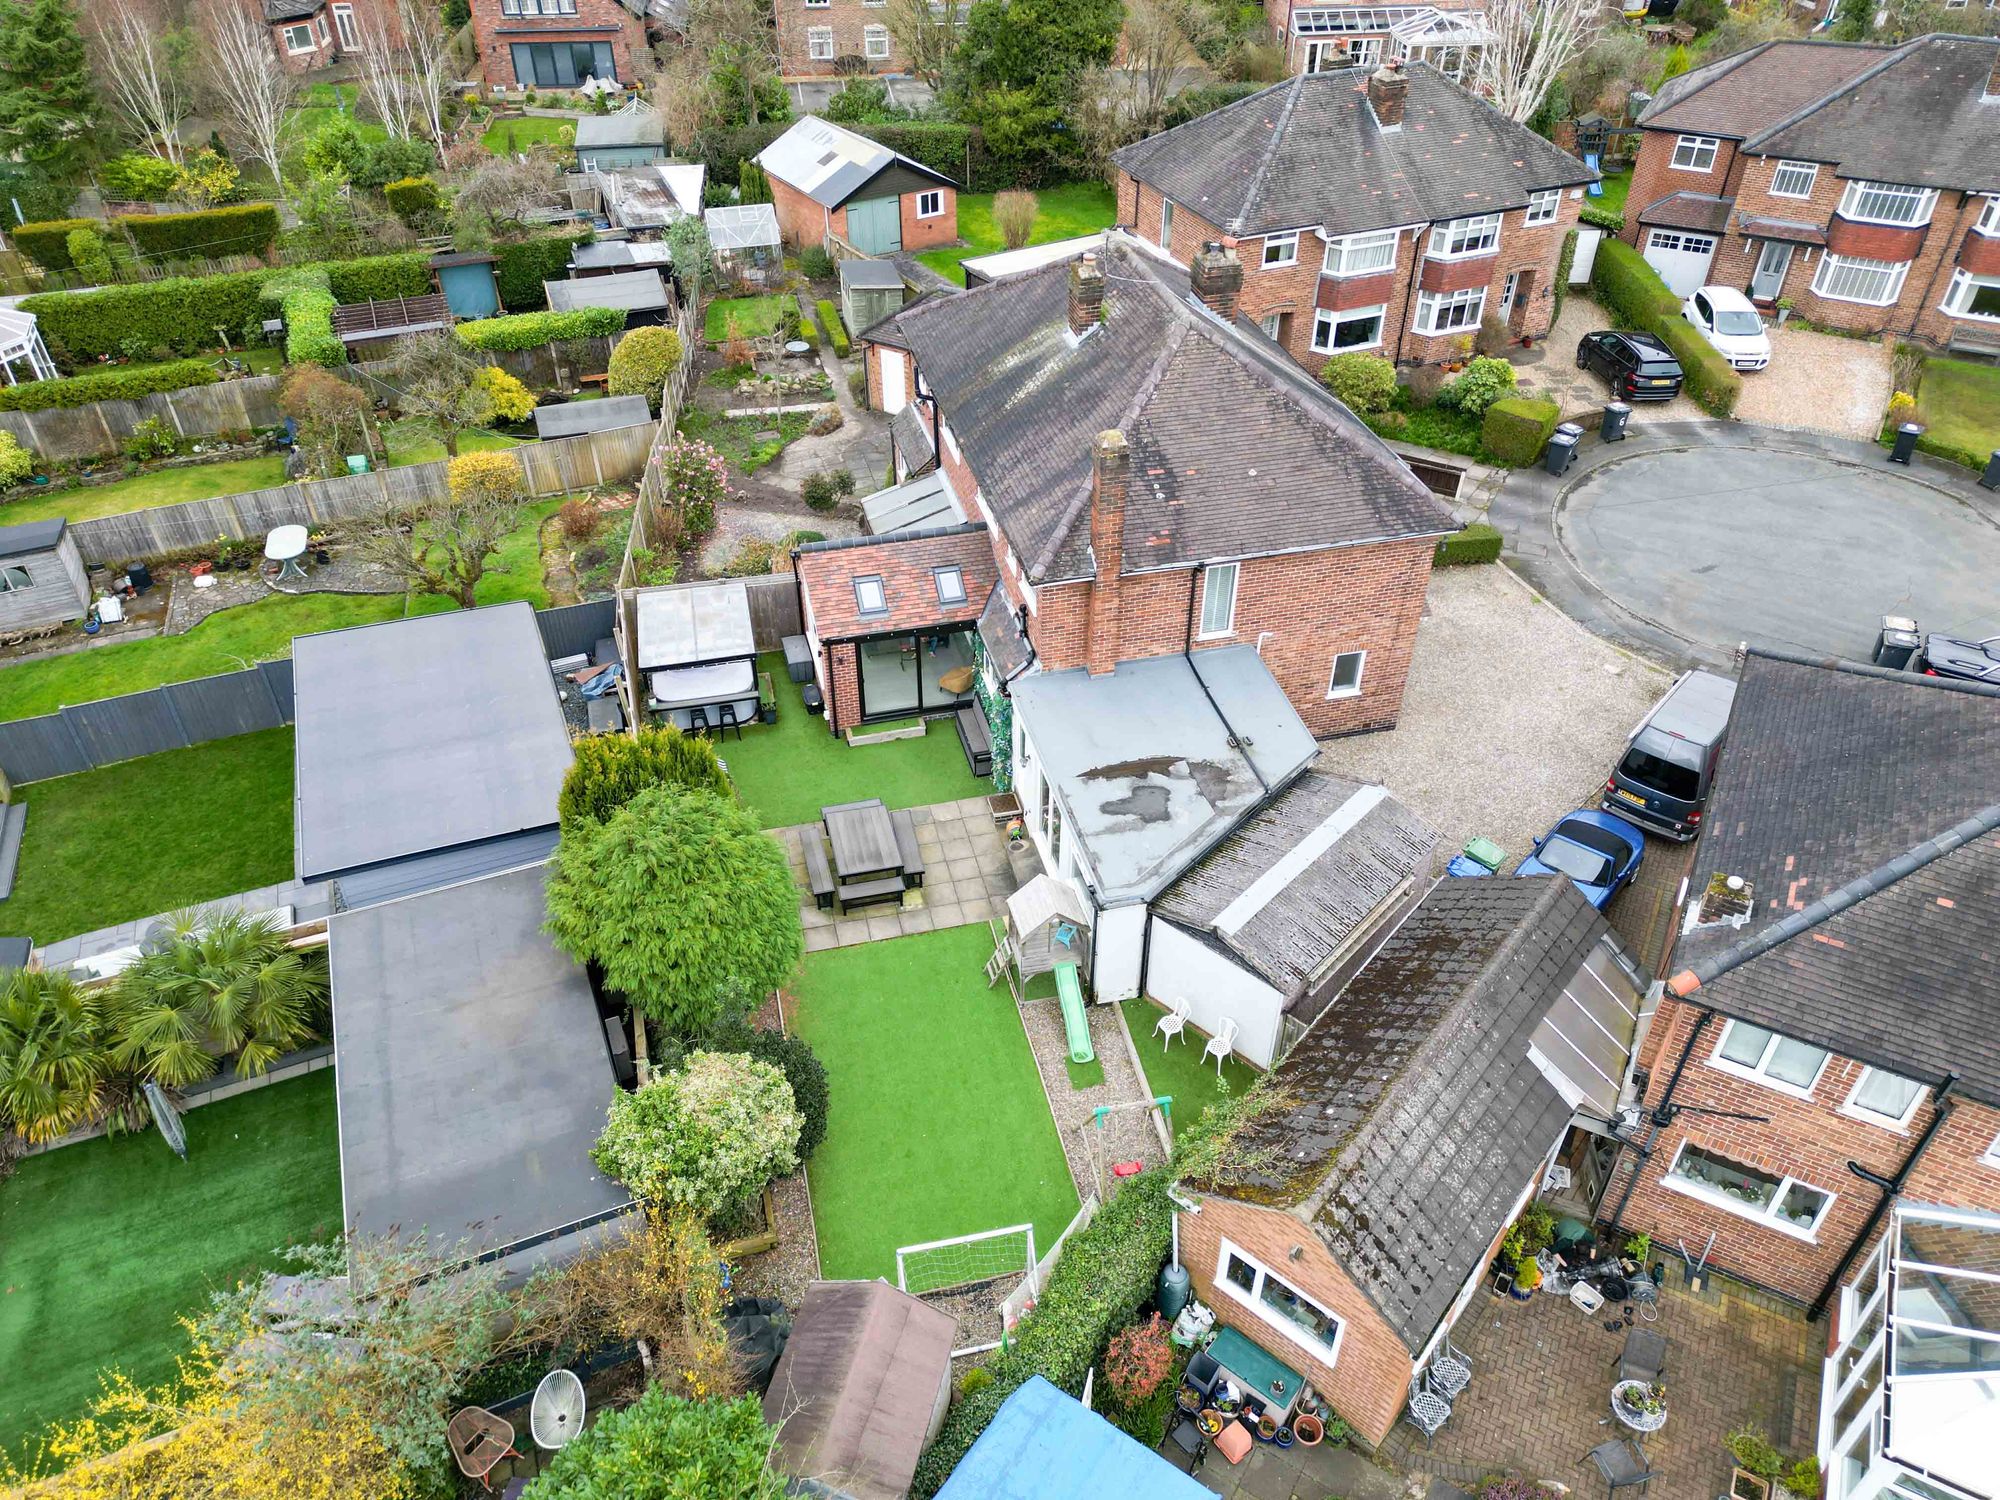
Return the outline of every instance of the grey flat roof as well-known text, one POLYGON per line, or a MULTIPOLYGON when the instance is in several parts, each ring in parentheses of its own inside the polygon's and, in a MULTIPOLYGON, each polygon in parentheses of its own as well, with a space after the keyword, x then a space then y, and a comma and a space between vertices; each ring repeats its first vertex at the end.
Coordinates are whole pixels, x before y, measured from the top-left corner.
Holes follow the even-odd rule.
POLYGON ((636 270, 592 277, 544 282, 545 291, 551 310, 563 311, 594 307, 621 308, 631 311, 650 311, 670 307, 671 300, 663 278, 657 270, 636 270))
POLYGON ((648 400, 639 394, 586 401, 573 401, 551 406, 537 407, 534 413, 538 437, 544 440, 646 424, 653 420, 648 400))
POLYGON ((903 282, 900 270, 892 260, 849 258, 839 262, 839 279, 843 288, 869 289, 902 289, 903 282))
POLYGON ((901 484, 884 489, 866 497, 860 501, 867 532, 879 536, 914 530, 963 524, 965 517, 939 469, 932 469, 901 484))
POLYGON ((648 669, 719 662, 755 654, 755 645, 746 585, 739 579, 704 585, 668 587, 640 593, 635 597, 639 668, 648 669))
POLYGON ((532 608, 520 602, 298 637, 293 647, 296 708, 295 856, 300 879, 323 879, 374 864, 554 826, 558 791, 571 760, 568 736, 532 608))
POLYGON ((1066 262, 1100 246, 1104 236, 1100 233, 968 258, 960 264, 969 287, 975 279, 992 280, 1058 262, 1066 262))
POLYGON ((330 918, 337 1099, 345 1226, 354 1235, 427 1232, 447 1243, 495 1250, 627 1204, 631 1194, 598 1171, 588 1157, 617 1086, 587 975, 543 936, 544 869, 533 866, 330 918))
POLYGON ((638 268, 649 266, 659 267, 671 264, 671 250, 661 241, 633 241, 620 239, 595 241, 572 248, 570 263, 573 268, 594 270, 618 266, 638 268))
POLYGON ((1245 645, 1120 663, 1111 674, 1094 677, 1080 669, 1030 675, 1013 682, 1012 693, 1042 766, 1061 792, 1069 828, 1094 872, 1099 902, 1150 899, 1307 763, 1317 751, 1312 736, 1256 652, 1245 645))
POLYGON ((63 536, 67 523, 64 518, 59 517, 0 527, 0 557, 9 557, 47 550, 54 547, 63 536))

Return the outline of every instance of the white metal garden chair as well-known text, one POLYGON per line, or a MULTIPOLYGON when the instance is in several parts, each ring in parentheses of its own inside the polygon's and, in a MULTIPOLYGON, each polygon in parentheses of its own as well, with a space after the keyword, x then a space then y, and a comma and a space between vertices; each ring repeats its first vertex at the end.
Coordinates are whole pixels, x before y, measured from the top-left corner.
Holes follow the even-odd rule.
POLYGON ((1229 1017, 1224 1019, 1218 1032, 1208 1040, 1204 1048, 1203 1062, 1211 1055, 1215 1057, 1219 1080, 1222 1076, 1223 1061, 1233 1054, 1238 1028, 1235 1018, 1229 1017))
POLYGON ((1177 1037, 1183 1038, 1190 1011, 1190 1002, 1184 997, 1174 1001, 1170 1009, 1156 1022, 1156 1034, 1164 1034, 1163 1052, 1169 1049, 1172 1041, 1177 1037))

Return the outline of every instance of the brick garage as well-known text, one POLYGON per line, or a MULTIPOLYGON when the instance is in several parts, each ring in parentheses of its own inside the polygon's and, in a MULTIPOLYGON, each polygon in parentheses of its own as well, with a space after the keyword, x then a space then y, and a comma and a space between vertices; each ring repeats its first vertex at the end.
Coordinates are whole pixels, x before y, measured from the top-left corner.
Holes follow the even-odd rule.
POLYGON ((517 80, 512 46, 519 44, 609 44, 617 81, 629 85, 634 79, 633 58, 647 46, 643 21, 617 0, 574 0, 575 15, 520 15, 507 13, 507 0, 471 0, 474 42, 481 72, 488 85, 509 88, 556 87, 517 80))
POLYGON ((829 233, 866 254, 923 250, 957 242, 957 185, 949 178, 862 135, 808 115, 757 156, 769 179, 782 239, 796 247, 824 244, 829 233), (886 200, 895 200, 897 245, 891 247, 872 206, 886 200), (870 214, 868 236, 851 218, 864 211, 870 214))

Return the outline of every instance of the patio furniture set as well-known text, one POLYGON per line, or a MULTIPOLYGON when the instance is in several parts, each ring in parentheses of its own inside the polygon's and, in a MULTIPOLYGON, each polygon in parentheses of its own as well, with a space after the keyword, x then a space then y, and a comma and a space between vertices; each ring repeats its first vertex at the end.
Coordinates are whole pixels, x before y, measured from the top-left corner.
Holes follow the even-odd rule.
POLYGON ((1332 1412, 1310 1392, 1303 1378, 1235 1329, 1223 1327, 1205 1349, 1199 1350, 1189 1359, 1163 1441, 1179 1455, 1190 1475, 1200 1468, 1211 1448, 1235 1465, 1244 1461, 1258 1441, 1289 1449, 1295 1442, 1311 1447, 1321 1440, 1332 1412))
POLYGON ((901 902, 906 891, 922 888, 925 870, 911 814, 906 810, 890 811, 879 798, 821 807, 824 838, 808 837, 804 840, 804 856, 809 886, 820 909, 847 910, 876 903, 901 902))

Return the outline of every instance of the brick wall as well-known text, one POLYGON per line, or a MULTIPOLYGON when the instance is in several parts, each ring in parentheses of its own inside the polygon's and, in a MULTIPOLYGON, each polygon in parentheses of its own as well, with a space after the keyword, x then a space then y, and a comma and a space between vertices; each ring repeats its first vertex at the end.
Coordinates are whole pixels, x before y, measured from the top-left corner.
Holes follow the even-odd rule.
POLYGON ((1671 159, 1681 132, 1660 130, 1646 130, 1634 165, 1626 202, 1625 224, 1621 237, 1636 247, 1644 242, 1638 219, 1640 212, 1660 199, 1680 191, 1729 196, 1741 170, 1735 143, 1725 140, 1719 143, 1713 167, 1705 173, 1671 167, 1671 159))
POLYGON ((796 248, 823 244, 828 217, 822 205, 789 184, 774 177, 770 179, 773 206, 784 244, 796 248))
POLYGON ((323 10, 316 16, 299 21, 273 24, 269 28, 271 42, 285 70, 290 73, 300 73, 314 70, 330 65, 335 59, 334 35, 329 15, 323 10), (313 46, 309 51, 295 52, 288 47, 285 33, 303 26, 309 31, 313 46))
POLYGON ((1301 1374, 1372 1447, 1380 1444, 1398 1421, 1414 1373, 1411 1353, 1313 1232, 1294 1216, 1272 1209, 1211 1197, 1202 1199, 1201 1213, 1180 1215, 1181 1249, 1195 1295, 1214 1311, 1220 1324, 1237 1329, 1301 1374), (1226 1238, 1344 1323, 1335 1364, 1327 1365, 1215 1285, 1221 1239, 1226 1238))
MULTIPOLYGON (((1626 1228, 1648 1232, 1663 1247, 1680 1240, 1697 1249, 1716 1233, 1713 1263, 1721 1270, 1807 1303, 1817 1297, 1880 1198, 1879 1190, 1846 1170, 1849 1159, 1885 1176, 1896 1173, 1932 1116, 1927 1098, 1901 1130, 1878 1126, 1840 1112, 1862 1071, 1862 1064, 1838 1056, 1829 1059, 1808 1099, 1722 1071, 1710 1062, 1726 1020, 1718 1016, 1702 1030, 1674 1092, 1674 1103, 1765 1116, 1764 1122, 1682 1112, 1659 1134, 1623 1217, 1626 1228), (1664 1185, 1662 1180, 1684 1140, 1742 1164, 1791 1176, 1837 1197, 1810 1242, 1664 1185)), ((2000 1109, 1961 1100, 1933 1142, 1905 1190, 1912 1200, 2000 1211, 2000 1169, 1980 1161, 2000 1132, 2000 1109)), ((1668 997, 1653 1024, 1661 1042, 1652 1065, 1647 1105, 1657 1105, 1701 1009, 1668 997)), ((1635 1154, 1626 1152, 1603 1201, 1605 1213, 1615 1209, 1635 1166, 1635 1154)))
POLYGON ((841 734, 860 721, 860 694, 858 672, 858 647, 852 644, 834 644, 822 647, 817 672, 827 707, 826 719, 830 732, 841 734))
POLYGON ((846 66, 852 70, 855 60, 863 60, 867 73, 908 72, 906 56, 891 30, 887 59, 869 59, 865 57, 864 32, 870 26, 888 27, 889 8, 884 0, 828 0, 825 4, 808 7, 804 0, 775 0, 774 15, 781 75, 788 79, 834 76, 837 59, 850 59, 846 66), (824 28, 832 30, 834 57, 814 60, 810 54, 808 30, 824 28))
POLYGON ((954 244, 958 237, 956 214, 956 189, 941 186, 938 190, 942 195, 942 213, 927 218, 918 216, 918 205, 921 194, 916 192, 901 194, 899 202, 902 245, 905 251, 925 250, 954 244))
POLYGON ((634 53, 645 47, 644 22, 616 0, 578 0, 575 17, 523 17, 502 15, 501 0, 472 0, 475 47, 487 84, 517 87, 510 47, 515 43, 609 41, 619 82, 628 83, 634 78, 632 63, 634 53))

